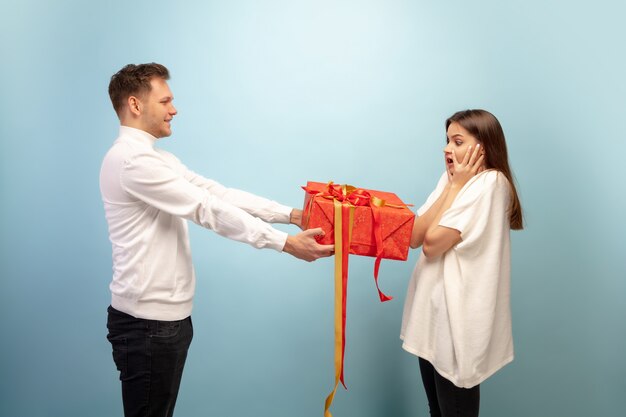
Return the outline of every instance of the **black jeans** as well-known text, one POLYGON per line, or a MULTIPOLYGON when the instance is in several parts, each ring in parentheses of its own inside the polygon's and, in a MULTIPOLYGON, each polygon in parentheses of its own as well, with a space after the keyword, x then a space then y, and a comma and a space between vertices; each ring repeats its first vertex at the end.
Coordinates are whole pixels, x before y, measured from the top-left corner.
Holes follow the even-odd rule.
POLYGON ((431 363, 419 357, 420 370, 429 405, 430 413, 431 417, 478 417, 479 413, 480 393, 480 386, 478 385, 468 389, 457 387, 451 382, 440 375, 434 368, 431 363))
POLYGON ((122 385, 122 394, 125 417, 172 417, 188 350, 193 334, 191 317, 178 321, 162 321, 138 319, 115 309, 109 306, 107 326, 108 330, 107 338, 112 346, 114 363, 119 371, 122 385))

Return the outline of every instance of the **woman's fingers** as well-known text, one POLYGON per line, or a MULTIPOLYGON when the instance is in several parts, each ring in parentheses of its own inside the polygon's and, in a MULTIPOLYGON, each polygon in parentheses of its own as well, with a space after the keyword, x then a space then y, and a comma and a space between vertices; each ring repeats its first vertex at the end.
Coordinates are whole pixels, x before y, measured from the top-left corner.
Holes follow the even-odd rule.
POLYGON ((471 153, 470 160, 469 158, 469 163, 472 167, 476 162, 481 153, 481 149, 480 144, 477 144, 476 146, 471 153))
MULTIPOLYGON (((462 161, 457 160, 455 153, 452 153, 455 168, 453 172, 461 174, 465 172, 473 176, 482 171, 481 168, 483 166, 485 158, 484 151, 480 144, 476 144, 476 146, 469 146, 464 155, 462 161)), ((449 178, 452 176, 452 172, 448 172, 449 178)))
MULTIPOLYGON (((485 158, 484 152, 480 144, 476 144, 476 146, 469 146, 466 151, 463 157, 463 160, 459 162, 456 158, 456 156, 453 152, 452 156, 454 161, 455 169, 455 173, 466 172, 471 175, 475 175, 480 172, 484 162, 485 158)), ((449 172, 449 179, 451 175, 449 172)))
POLYGON ((469 146, 465 154, 462 162, 460 162, 464 165, 466 165, 470 162, 472 155, 472 150, 473 150, 472 146, 469 146))
POLYGON ((471 153, 467 164, 470 169, 473 173, 477 173, 479 168, 481 167, 484 161, 484 152, 480 144, 477 144, 472 152, 470 148, 466 154, 466 156, 471 153))
POLYGON ((482 172, 483 168, 484 158, 484 154, 481 154, 475 162, 475 163, 472 168, 473 172, 478 173, 482 172))

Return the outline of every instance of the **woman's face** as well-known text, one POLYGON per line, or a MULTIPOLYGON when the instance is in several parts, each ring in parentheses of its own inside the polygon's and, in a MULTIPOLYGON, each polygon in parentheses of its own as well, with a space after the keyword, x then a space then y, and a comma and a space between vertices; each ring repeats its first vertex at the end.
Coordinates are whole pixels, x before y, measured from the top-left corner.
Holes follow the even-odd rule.
POLYGON ((447 144, 444 149, 444 154, 446 166, 449 172, 452 174, 454 173, 454 162, 452 158, 455 158, 458 163, 462 162, 469 147, 471 146, 473 151, 480 142, 465 129, 461 125, 456 122, 452 122, 447 129, 447 144))

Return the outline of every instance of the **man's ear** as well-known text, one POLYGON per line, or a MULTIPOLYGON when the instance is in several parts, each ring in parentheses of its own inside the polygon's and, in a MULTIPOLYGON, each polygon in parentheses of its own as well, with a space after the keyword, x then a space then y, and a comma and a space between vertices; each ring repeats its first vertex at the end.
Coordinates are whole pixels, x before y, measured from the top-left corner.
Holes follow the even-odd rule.
POLYGON ((141 103, 139 99, 135 96, 130 96, 128 99, 128 104, 130 112, 134 115, 139 116, 141 113, 141 103))

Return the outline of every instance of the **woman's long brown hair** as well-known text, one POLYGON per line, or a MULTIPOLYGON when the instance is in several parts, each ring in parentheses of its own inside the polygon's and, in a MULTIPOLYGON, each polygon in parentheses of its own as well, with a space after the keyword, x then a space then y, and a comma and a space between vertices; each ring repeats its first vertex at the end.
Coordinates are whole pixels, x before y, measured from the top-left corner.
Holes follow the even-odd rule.
POLYGON ((492 114, 484 110, 476 109, 459 111, 446 120, 446 132, 451 123, 455 122, 459 124, 480 142, 485 151, 485 164, 487 169, 494 169, 503 173, 508 180, 511 188, 511 199, 509 209, 510 228, 514 230, 520 230, 524 227, 522 207, 517 192, 508 160, 508 153, 503 130, 497 118, 492 114))

